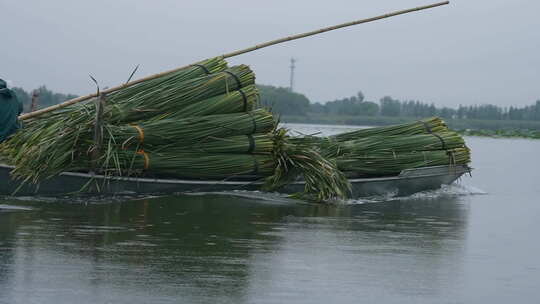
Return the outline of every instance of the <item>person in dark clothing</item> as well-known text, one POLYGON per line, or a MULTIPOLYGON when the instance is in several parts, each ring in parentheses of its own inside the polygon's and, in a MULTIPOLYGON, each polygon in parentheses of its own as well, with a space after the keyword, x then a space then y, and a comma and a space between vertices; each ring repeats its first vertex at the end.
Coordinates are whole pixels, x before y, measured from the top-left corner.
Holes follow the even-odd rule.
POLYGON ((22 104, 18 100, 14 92, 8 88, 6 82, 0 78, 0 142, 2 142, 18 130, 21 126, 18 117, 21 113, 23 109, 22 104))

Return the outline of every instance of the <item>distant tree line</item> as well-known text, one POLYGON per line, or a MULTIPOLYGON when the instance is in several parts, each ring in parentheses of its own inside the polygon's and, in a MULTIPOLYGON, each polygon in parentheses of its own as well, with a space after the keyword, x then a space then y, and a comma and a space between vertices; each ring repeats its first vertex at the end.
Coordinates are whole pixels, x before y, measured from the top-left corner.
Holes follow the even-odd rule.
POLYGON ((37 109, 43 108, 60 103, 73 98, 77 97, 77 95, 69 94, 56 93, 46 88, 46 86, 42 86, 34 91, 28 92, 21 88, 17 87, 12 88, 19 100, 23 105, 24 111, 29 111, 31 106, 32 96, 35 91, 38 97, 38 105, 37 109))
MULTIPOLYGON (((402 117, 412 117, 417 118, 421 117, 438 116, 448 119, 495 120, 540 121, 540 99, 535 104, 523 107, 502 107, 490 104, 469 106, 460 106, 456 109, 447 107, 436 107, 433 103, 429 104, 420 101, 408 100, 401 101, 388 96, 381 98, 378 103, 365 100, 364 94, 360 92, 353 96, 322 103, 313 103, 304 95, 296 92, 292 92, 287 88, 264 85, 258 85, 261 97, 261 104, 269 108, 275 113, 284 115, 307 116, 311 114, 318 114, 340 116, 402 117)), ((44 108, 77 97, 77 95, 56 93, 42 86, 36 90, 39 100, 38 108, 44 108)), ((23 104, 25 111, 30 110, 32 92, 28 92, 21 88, 16 87, 12 89, 23 104)))
POLYGON ((437 107, 432 103, 428 103, 412 100, 406 100, 402 101, 388 96, 381 98, 378 103, 366 100, 363 93, 359 92, 354 96, 321 103, 310 103, 308 98, 301 94, 292 92, 288 89, 269 86, 259 86, 263 105, 271 106, 275 112, 285 115, 295 115, 306 116, 311 113, 331 115, 399 117, 423 117, 438 116, 448 119, 500 120, 530 120, 540 121, 540 99, 535 104, 523 107, 502 107, 490 104, 467 106, 460 106, 456 109, 447 107, 437 107))

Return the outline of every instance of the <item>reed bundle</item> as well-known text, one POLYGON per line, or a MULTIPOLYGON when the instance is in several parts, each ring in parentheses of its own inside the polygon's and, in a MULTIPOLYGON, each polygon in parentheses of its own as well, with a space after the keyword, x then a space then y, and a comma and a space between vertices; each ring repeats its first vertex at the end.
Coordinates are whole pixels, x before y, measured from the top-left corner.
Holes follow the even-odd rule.
MULTIPOLYGON (((142 123, 138 125, 126 125, 122 126, 106 125, 104 131, 106 146, 103 155, 104 163, 103 167, 109 167, 111 162, 119 164, 115 155, 126 147, 143 145, 147 148, 170 145, 183 146, 188 145, 195 146, 202 143, 210 138, 261 133, 267 133, 273 130, 276 123, 271 113, 262 109, 246 113, 213 115, 180 119, 176 120, 168 119, 142 123)), ((87 162, 94 144, 92 140, 92 123, 85 121, 76 124, 62 120, 43 129, 31 132, 20 132, 12 139, 4 144, 2 150, 16 167, 12 172, 14 176, 37 182, 42 179, 51 177, 61 172, 79 169, 87 162)))
POLYGON ((445 150, 465 147, 465 143, 462 137, 457 133, 450 131, 445 132, 426 134, 410 135, 406 136, 402 135, 396 135, 386 136, 382 135, 370 136, 354 140, 339 142, 329 142, 324 148, 324 155, 331 157, 337 157, 342 155, 368 153, 377 151, 384 152, 403 152, 422 151, 445 150))
POLYGON ((455 132, 449 131, 444 121, 436 117, 405 124, 357 130, 327 137, 306 136, 290 140, 297 145, 307 147, 316 147, 320 154, 329 159, 334 159, 337 163, 339 170, 344 172, 367 177, 379 176, 396 175, 405 169, 441 165, 467 165, 470 161, 470 152, 461 136, 455 132))
MULTIPOLYGON (((227 64, 223 59, 214 58, 158 78, 119 90, 111 95, 107 102, 105 120, 111 126, 116 123, 121 125, 110 127, 115 129, 121 128, 122 121, 147 117, 157 121, 162 119, 155 114, 170 113, 172 118, 195 113, 204 114, 209 113, 206 100, 214 98, 214 110, 229 107, 229 113, 233 111, 231 105, 238 110, 238 96, 245 93, 247 101, 247 109, 254 107, 257 92, 253 85, 255 76, 247 66, 236 66, 226 70, 227 64), (198 109, 193 104, 202 101, 198 109), (243 86, 249 86, 242 89, 242 93, 238 90, 243 86), (229 91, 230 96, 222 96, 229 91), (188 108, 182 113, 182 107, 188 108)), ((1 151, 16 167, 12 174, 27 181, 38 182, 42 179, 51 177, 63 171, 78 169, 94 148, 93 135, 95 108, 93 103, 73 105, 27 121, 23 132, 19 132, 10 140, 2 144, 1 151)), ((216 133, 224 136, 228 135, 247 134, 239 131, 238 123, 228 130, 221 126, 221 131, 216 133)), ((266 115, 261 124, 254 126, 260 128, 260 132, 268 132, 274 124, 266 115)), ((116 140, 110 140, 107 145, 106 154, 114 153, 116 140)), ((253 119, 252 118, 243 129, 253 129, 253 119)), ((244 106, 242 99, 242 111, 244 106)), ((105 135, 111 134, 105 131, 105 135)))
POLYGON ((210 137, 224 137, 240 135, 247 135, 259 133, 267 133, 273 130, 276 125, 273 115, 265 109, 258 109, 254 111, 245 113, 223 114, 184 118, 180 119, 165 119, 121 126, 111 125, 106 126, 105 137, 113 139, 116 144, 120 144, 124 147, 142 144, 145 148, 171 144, 184 145, 190 145, 198 143, 210 137))
POLYGON ((353 140, 370 136, 385 135, 385 136, 394 135, 409 135, 444 132, 444 131, 448 131, 448 127, 440 117, 433 117, 405 124, 362 129, 350 132, 347 132, 328 137, 330 140, 343 141, 353 140))
POLYGON ((107 153, 102 161, 102 170, 108 174, 125 176, 145 174, 180 178, 203 179, 224 179, 252 177, 264 180, 264 189, 270 191, 277 190, 296 180, 300 177, 306 181, 304 193, 296 194, 300 197, 318 201, 327 201, 333 199, 346 198, 350 192, 350 185, 344 174, 337 167, 336 163, 323 157, 315 150, 292 144, 284 129, 276 129, 273 133, 250 135, 234 136, 222 138, 208 137, 201 141, 190 145, 174 146, 156 146, 156 149, 147 150, 140 150, 140 146, 125 150, 116 151, 112 154, 107 153))
POLYGON ((255 109, 259 102, 259 93, 255 85, 250 85, 240 89, 193 103, 184 107, 174 108, 170 112, 159 114, 149 119, 151 120, 168 119, 172 119, 219 114, 224 114, 248 112, 255 109))
POLYGON ((351 186, 344 174, 338 168, 334 161, 320 155, 315 149, 292 143, 286 134, 287 130, 280 129, 275 131, 275 146, 273 152, 276 163, 274 174, 266 179, 265 190, 276 190, 302 177, 305 182, 304 193, 300 194, 303 198, 312 199, 319 201, 326 201, 334 199, 347 198, 351 190, 351 186))
POLYGON ((197 153, 235 153, 258 154, 270 154, 274 149, 274 141, 275 139, 273 133, 269 133, 265 134, 243 135, 236 136, 224 137, 209 136, 199 141, 192 144, 174 145, 164 145, 155 150, 157 152, 165 151, 172 154, 176 153, 181 154, 186 152, 197 153))
POLYGON ((173 87, 185 81, 198 78, 212 74, 224 71, 228 68, 227 62, 221 57, 216 57, 193 64, 174 72, 164 75, 160 77, 135 84, 111 93, 109 98, 112 103, 126 102, 136 95, 143 94, 159 93, 162 88, 167 87, 173 87))
MULTIPOLYGON (((221 57, 215 57, 188 66, 166 75, 157 78, 134 84, 118 90, 108 95, 107 101, 107 105, 111 106, 122 103, 127 103, 136 95, 153 93, 157 94, 165 87, 177 86, 186 81, 208 76, 208 75, 225 71, 228 67, 227 62, 221 57)), ((41 126, 53 123, 58 120, 66 120, 66 116, 76 116, 85 121, 92 121, 95 109, 94 103, 78 103, 43 114, 38 117, 32 118, 25 120, 25 128, 29 128, 36 123, 41 126)))
POLYGON ((470 161, 470 150, 467 148, 458 148, 457 149, 430 151, 401 152, 379 151, 344 155, 337 158, 338 168, 343 171, 351 171, 361 175, 372 176, 396 175, 405 169, 443 165, 451 165, 468 164, 470 161))
POLYGON ((237 90, 255 83, 255 75, 247 65, 238 65, 230 68, 224 71, 197 78, 191 79, 183 82, 163 85, 157 90, 142 91, 134 95, 113 104, 108 111, 108 121, 115 124, 129 123, 148 119, 164 113, 173 112, 178 109, 188 106, 196 102, 237 90))
POLYGON ((220 180, 233 178, 241 176, 257 176, 262 177, 269 176, 274 173, 275 163, 271 154, 247 154, 221 153, 202 153, 168 150, 157 152, 127 150, 125 151, 119 151, 116 156, 120 166, 116 164, 103 168, 110 174, 117 175, 136 175, 147 174, 161 176, 178 178, 201 179, 216 179, 220 180))

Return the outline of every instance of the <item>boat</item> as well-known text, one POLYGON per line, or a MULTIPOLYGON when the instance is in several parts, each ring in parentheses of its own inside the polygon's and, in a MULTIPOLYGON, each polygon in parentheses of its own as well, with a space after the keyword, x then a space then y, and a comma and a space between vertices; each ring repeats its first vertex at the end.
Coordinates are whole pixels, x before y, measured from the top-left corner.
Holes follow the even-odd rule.
MULTIPOLYGON (((0 163, 0 195, 17 195, 24 196, 28 195, 53 196, 82 193, 101 194, 121 194, 125 193, 148 194, 166 194, 186 192, 200 192, 246 190, 261 190, 263 183, 260 178, 247 177, 223 180, 197 180, 138 177, 119 177, 77 172, 65 172, 45 180, 38 184, 27 183, 23 184, 12 178, 10 173, 14 168, 8 165, 0 163)), ((402 195, 438 188, 442 185, 452 183, 464 174, 470 171, 470 167, 463 165, 425 167, 402 170, 399 175, 371 178, 350 176, 349 180, 352 187, 352 198, 383 194, 390 192, 402 195)), ((96 131, 103 121, 101 104, 105 102, 106 95, 146 81, 155 80, 188 67, 195 67, 202 68, 206 74, 212 74, 202 64, 192 64, 131 81, 134 71, 126 83, 88 95, 74 98, 65 102, 18 116, 21 121, 32 119, 45 113, 49 113, 82 102, 89 102, 97 97, 95 121, 96 131)), ((374 17, 358 20, 295 35, 273 40, 243 49, 223 54, 217 58, 226 59, 274 45, 319 34, 338 29, 441 6, 449 4, 448 0, 443 2, 397 11, 374 17)), ((299 180, 282 187, 280 192, 287 193, 293 193, 304 192, 305 182, 299 180)), ((97 148, 103 140, 99 132, 95 132, 94 140, 97 148)), ((139 132, 139 141, 143 144, 144 133, 140 128, 136 127, 139 132)), ((228 71, 223 71, 235 77, 239 88, 243 85, 238 77, 228 71)), ((257 126, 255 124, 252 133, 256 133, 257 126)), ((243 95, 245 108, 247 97, 243 95)), ((230 87, 225 83, 227 93, 230 87)))
MULTIPOLYGON (((84 193, 105 195, 126 194, 158 194, 162 195, 189 192, 218 192, 244 190, 249 191, 260 191, 263 183, 260 179, 241 178, 233 180, 197 180, 107 176, 89 173, 65 172, 44 181, 38 185, 28 184, 21 186, 20 182, 13 179, 10 174, 12 166, 0 164, 0 195, 8 196, 12 195, 23 196, 33 195, 44 196, 56 196, 82 193, 80 189, 84 189, 84 193)), ((349 178, 352 188, 351 198, 358 198, 376 195, 382 195, 390 193, 398 195, 409 195, 421 191, 438 189, 443 185, 452 184, 465 173, 471 173, 471 168, 465 165, 426 167, 402 170, 399 175, 393 176, 371 178, 353 177, 349 178)), ((287 194, 301 192, 303 191, 305 183, 300 180, 283 187, 280 191, 287 194)))

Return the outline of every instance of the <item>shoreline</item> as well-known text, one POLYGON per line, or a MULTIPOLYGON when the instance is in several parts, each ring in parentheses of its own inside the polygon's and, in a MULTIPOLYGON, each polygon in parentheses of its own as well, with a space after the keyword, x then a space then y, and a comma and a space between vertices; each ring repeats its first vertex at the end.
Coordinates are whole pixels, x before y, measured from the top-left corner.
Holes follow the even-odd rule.
MULTIPOLYGON (((453 130, 465 136, 476 136, 496 138, 517 138, 540 139, 540 122, 534 121, 486 120, 448 119, 443 118, 451 130, 453 130)), ((312 115, 302 116, 280 115, 280 123, 295 123, 319 125, 350 126, 383 126, 406 123, 421 119, 414 117, 395 117, 373 116, 348 116, 326 115, 312 115)))

